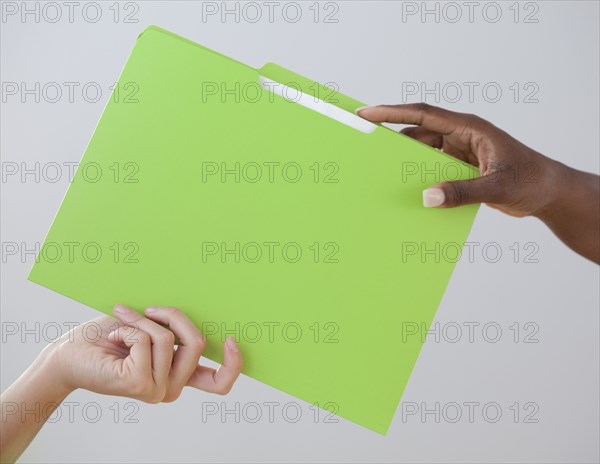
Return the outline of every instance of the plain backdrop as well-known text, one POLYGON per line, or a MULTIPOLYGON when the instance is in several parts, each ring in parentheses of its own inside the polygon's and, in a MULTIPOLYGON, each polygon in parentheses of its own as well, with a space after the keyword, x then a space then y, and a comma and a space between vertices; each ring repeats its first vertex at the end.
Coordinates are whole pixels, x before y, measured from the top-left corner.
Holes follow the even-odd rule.
MULTIPOLYGON (((2 330, 1 387, 7 389, 60 328, 97 317, 98 312, 27 281, 34 255, 21 253, 43 240, 69 184, 66 169, 56 182, 50 166, 79 161, 138 34, 153 23, 257 68, 270 60, 320 82, 333 82, 342 92, 370 104, 425 101, 485 117, 537 150, 584 171, 599 172, 599 5, 597 1, 457 2, 341 1, 331 2, 257 2, 253 4, 191 1, 76 2, 71 22, 66 2, 2 2, 1 65, 2 246, 1 307, 2 330), (8 174, 16 165, 21 169, 40 169, 40 178, 8 174), (81 91, 85 85, 93 100, 93 87, 103 89, 99 102, 86 101, 81 91), (65 92, 54 104, 55 95, 49 83, 58 83, 65 92), (77 82, 71 103, 64 82, 77 82), (40 11, 22 17, 20 8, 40 11), (238 13, 221 17, 222 7, 238 13), (35 83, 40 83, 39 101, 35 101, 35 83), (12 243, 19 247, 16 255, 8 253, 12 243)), ((309 405, 243 375, 227 398, 187 389, 175 404, 150 405, 77 390, 21 457, 24 462, 599 462, 599 267, 569 250, 536 219, 514 219, 483 206, 478 215, 468 241, 479 245, 472 259, 460 259, 437 315, 439 337, 429 335, 387 436, 381 436, 345 420, 328 419, 309 405), (499 259, 481 252, 487 243, 502 251, 499 259)), ((231 121, 232 131, 244 121, 231 121)))

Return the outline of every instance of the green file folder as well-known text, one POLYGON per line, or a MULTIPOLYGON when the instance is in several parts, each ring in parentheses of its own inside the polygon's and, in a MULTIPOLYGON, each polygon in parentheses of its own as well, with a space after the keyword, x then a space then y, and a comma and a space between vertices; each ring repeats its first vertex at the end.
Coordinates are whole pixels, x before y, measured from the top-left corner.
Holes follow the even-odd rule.
POLYGON ((244 373, 296 397, 380 433, 386 433, 421 348, 423 331, 431 324, 477 211, 476 205, 447 210, 422 207, 422 190, 438 181, 462 179, 479 175, 473 167, 380 125, 369 134, 259 86, 261 76, 352 113, 364 104, 274 64, 255 69, 152 25, 140 35, 101 118, 31 272, 28 279, 110 315, 116 302, 139 310, 156 305, 177 306, 206 334, 209 343, 205 357, 222 362, 221 343, 229 335, 236 336, 245 359, 244 373))

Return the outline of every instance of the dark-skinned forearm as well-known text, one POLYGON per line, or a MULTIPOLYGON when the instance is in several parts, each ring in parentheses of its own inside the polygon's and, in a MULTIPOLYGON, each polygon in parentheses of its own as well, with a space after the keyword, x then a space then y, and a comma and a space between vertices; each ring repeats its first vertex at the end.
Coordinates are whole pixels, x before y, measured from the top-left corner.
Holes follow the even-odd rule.
POLYGON ((553 197, 549 203, 540 211, 536 215, 567 245, 576 252, 593 261, 600 264, 600 176, 576 170, 561 163, 555 162, 557 166, 553 169, 556 174, 551 178, 553 197))

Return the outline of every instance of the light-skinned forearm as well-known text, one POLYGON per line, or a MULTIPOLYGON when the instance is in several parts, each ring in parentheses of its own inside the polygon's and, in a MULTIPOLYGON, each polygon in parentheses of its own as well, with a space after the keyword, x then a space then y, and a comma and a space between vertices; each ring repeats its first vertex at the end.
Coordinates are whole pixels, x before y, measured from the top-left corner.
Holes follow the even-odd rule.
POLYGON ((49 417, 71 391, 56 378, 55 369, 52 363, 52 355, 51 350, 45 349, 34 362, 0 397, 2 412, 0 432, 0 463, 7 463, 15 462, 33 439, 49 417))

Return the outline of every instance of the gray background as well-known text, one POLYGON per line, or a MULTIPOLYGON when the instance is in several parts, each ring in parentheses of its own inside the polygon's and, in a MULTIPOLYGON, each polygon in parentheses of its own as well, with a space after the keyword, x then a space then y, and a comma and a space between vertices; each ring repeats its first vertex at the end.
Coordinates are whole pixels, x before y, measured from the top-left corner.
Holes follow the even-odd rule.
MULTIPOLYGON (((500 247, 503 256, 497 263, 480 252, 458 263, 436 319, 448 332, 437 341, 429 336, 387 436, 380 436, 348 421, 325 422, 322 412, 316 422, 311 406, 243 375, 230 395, 223 398, 188 389, 175 404, 150 405, 78 391, 70 397, 73 414, 63 405, 61 417, 45 427, 20 460, 24 462, 232 462, 360 462, 599 462, 599 267, 568 250, 537 219, 514 219, 482 206, 468 241, 500 247), (453 423, 455 410, 445 409, 446 414, 402 417, 402 408, 442 408, 453 403, 479 402, 471 424, 462 405, 463 418, 453 423), (464 332, 460 340, 451 344, 453 326, 480 322, 471 342, 464 332), (202 417, 202 408, 235 409, 236 403, 245 414, 202 417), (498 343, 485 340, 480 328, 488 322, 503 330, 498 343), (482 405, 496 402, 503 415, 496 423, 482 413, 482 405), (281 412, 285 405, 299 403, 303 416, 295 423, 281 412), (263 418, 253 424, 252 403, 260 404, 263 418), (264 402, 278 403, 271 423, 264 402), (516 322, 521 330, 516 343, 510 326, 516 322), (521 253, 516 260, 510 247, 516 242, 521 253), (515 424, 514 402, 520 414, 515 424), (524 258, 534 249, 534 260, 524 258)), ((440 19, 415 15, 402 19, 403 2, 337 1, 336 23, 314 22, 310 2, 301 2, 303 17, 296 24, 277 13, 273 23, 212 16, 202 21, 202 2, 139 1, 134 23, 114 22, 111 2, 100 2, 103 17, 96 23, 87 22, 78 8, 71 24, 62 1, 63 18, 55 23, 11 16, 1 23, 1 79, 3 83, 98 82, 105 91, 99 103, 88 103, 77 92, 72 103, 64 96, 58 103, 7 96, 1 111, 1 162, 36 163, 79 161, 109 96, 108 87, 116 81, 138 34, 149 24, 156 24, 257 68, 270 60, 316 80, 337 83, 342 92, 371 104, 423 100, 402 94, 403 83, 467 82, 494 83, 504 91, 501 100, 492 104, 477 91, 472 102, 465 96, 455 104, 442 96, 437 104, 483 116, 539 151, 578 168, 599 173, 599 5, 594 1, 499 3, 503 16, 495 23, 482 14, 482 1, 470 23, 465 2, 457 2, 464 16, 453 24, 454 12, 440 2, 440 19), (535 102, 524 102, 524 84, 536 89, 535 102), (515 81, 523 88, 516 103, 509 88, 515 81), (519 21, 514 21, 514 8, 520 11, 519 21)), ((38 354, 59 323, 88 321, 99 313, 25 280, 34 257, 5 256, 2 263, 1 296, 3 335, 1 363, 2 389, 7 388, 38 354), (32 334, 7 334, 13 324, 34 330, 32 334)), ((2 242, 24 243, 30 248, 43 240, 69 183, 65 172, 57 182, 12 176, 2 182, 2 242)), ((321 13, 336 8, 320 4, 321 13)), ((435 105, 435 95, 425 100, 435 105)))

